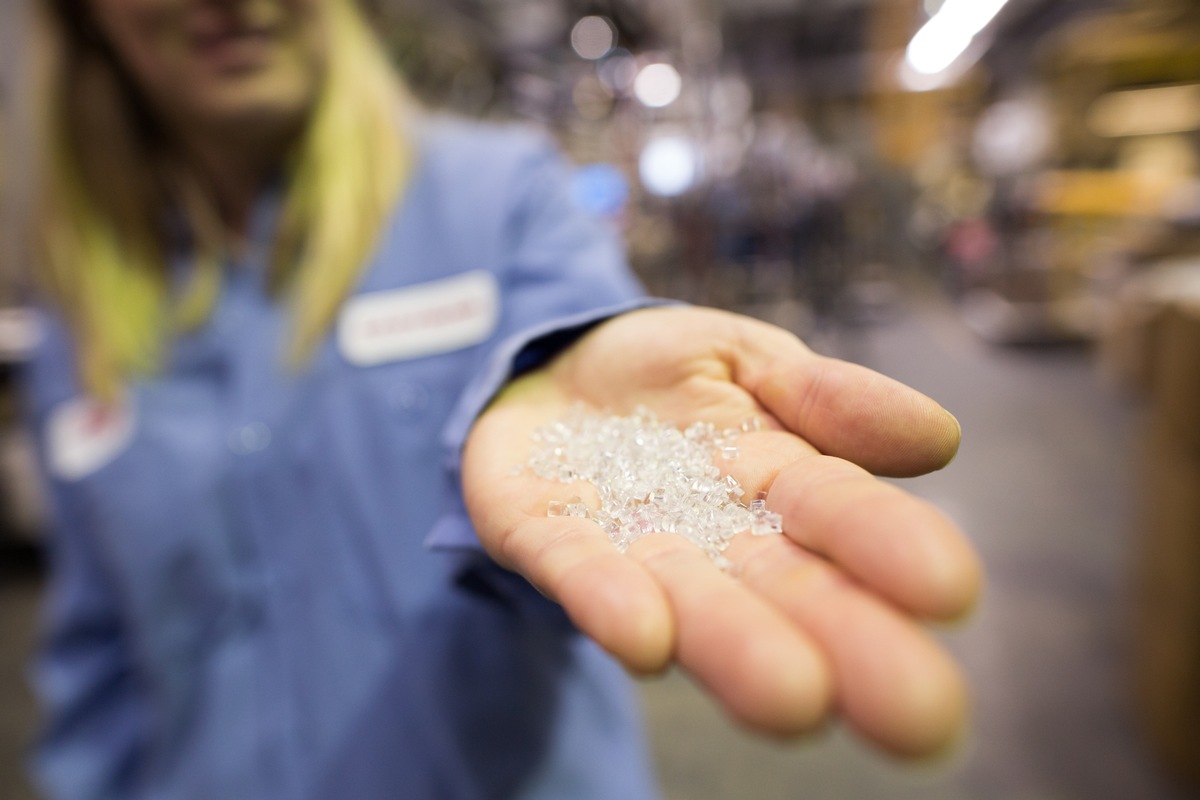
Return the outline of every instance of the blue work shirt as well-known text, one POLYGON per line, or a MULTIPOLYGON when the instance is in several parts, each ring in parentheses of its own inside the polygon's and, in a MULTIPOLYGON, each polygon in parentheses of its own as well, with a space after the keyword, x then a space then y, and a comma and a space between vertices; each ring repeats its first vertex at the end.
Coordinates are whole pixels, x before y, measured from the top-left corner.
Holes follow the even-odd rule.
POLYGON ((28 391, 54 516, 45 644, 34 675, 49 721, 34 763, 40 783, 52 797, 74 800, 338 798, 604 798, 632 800, 655 796, 630 684, 621 669, 522 579, 495 566, 480 549, 463 508, 456 459, 473 419, 514 370, 536 365, 587 325, 642 302, 613 234, 571 205, 565 165, 548 140, 523 130, 438 122, 419 127, 415 173, 339 318, 303 371, 285 367, 289 315, 265 289, 266 257, 276 218, 272 202, 261 204, 246 257, 227 268, 221 297, 207 326, 172 342, 161 374, 132 383, 120 411, 105 410, 81 395, 69 337, 53 319, 29 369, 28 391))

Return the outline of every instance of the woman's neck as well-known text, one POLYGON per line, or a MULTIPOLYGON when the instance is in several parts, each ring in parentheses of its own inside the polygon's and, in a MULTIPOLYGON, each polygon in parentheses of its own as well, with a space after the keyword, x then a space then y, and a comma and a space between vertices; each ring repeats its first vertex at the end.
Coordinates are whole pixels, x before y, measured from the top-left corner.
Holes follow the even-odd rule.
POLYGON ((254 204, 272 173, 277 169, 278 156, 267 158, 264 154, 237 147, 222 146, 206 140, 197 139, 184 144, 184 156, 188 169, 197 179, 198 187, 209 198, 231 247, 239 249, 249 234, 250 222, 254 204))
POLYGON ((258 127, 250 136, 243 131, 186 130, 181 127, 176 128, 176 140, 185 170, 191 176, 190 181, 201 192, 216 218, 227 247, 235 251, 242 249, 249 237, 254 207, 267 185, 278 172, 298 133, 293 126, 273 131, 258 127))

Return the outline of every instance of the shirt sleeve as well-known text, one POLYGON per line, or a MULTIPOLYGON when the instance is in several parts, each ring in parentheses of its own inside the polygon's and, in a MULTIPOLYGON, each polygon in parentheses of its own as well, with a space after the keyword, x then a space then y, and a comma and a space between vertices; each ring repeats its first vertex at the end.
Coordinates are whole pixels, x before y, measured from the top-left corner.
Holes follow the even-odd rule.
POLYGON ((441 434, 447 474, 456 490, 451 493, 455 500, 426 540, 434 548, 481 548, 461 499, 461 453, 471 426, 496 393, 513 377, 541 366, 595 325, 624 312, 669 302, 647 297, 628 266, 622 244, 612 227, 581 209, 571 197, 568 165, 548 139, 540 141, 523 163, 508 224, 508 255, 506 267, 499 277, 506 313, 497 345, 475 378, 469 382, 441 434))
MULTIPOLYGON (((42 470, 50 519, 48 543, 52 569, 44 607, 42 642, 35 664, 34 684, 46 721, 34 754, 33 769, 42 788, 49 797, 94 800, 132 796, 147 730, 148 714, 139 695, 128 633, 119 614, 118 590, 105 567, 98 543, 89 535, 85 510, 69 499, 62 484, 42 470)), ((74 392, 64 334, 48 326, 45 340, 26 369, 24 390, 33 421, 41 464, 45 465, 44 423, 48 410, 74 392)))

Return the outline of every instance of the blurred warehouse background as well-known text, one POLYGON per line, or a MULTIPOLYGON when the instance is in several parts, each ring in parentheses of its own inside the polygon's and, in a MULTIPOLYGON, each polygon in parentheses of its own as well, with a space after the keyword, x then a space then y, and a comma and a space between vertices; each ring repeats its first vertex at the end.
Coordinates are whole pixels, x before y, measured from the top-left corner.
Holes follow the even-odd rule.
MULTIPOLYGON (((551 129, 575 162, 577 200, 622 230, 634 265, 652 292, 743 311, 786 326, 823 352, 865 363, 930 393, 958 416, 966 432, 962 453, 950 469, 906 484, 948 511, 978 544, 990 572, 989 593, 972 623, 940 634, 966 667, 977 703, 973 732, 950 760, 914 769, 891 763, 836 729, 801 745, 770 744, 736 730, 680 675, 644 684, 648 723, 664 792, 672 800, 808 798, 1119 799, 1200 797, 1200 3, 1173 0, 373 0, 379 28, 417 95, 430 106, 473 117, 530 121, 551 129)), ((0 800, 34 797, 19 774, 36 717, 22 674, 36 632, 41 509, 13 387, 31 330, 14 297, 0 309, 0 800)), ((0 13, 0 131, 11 155, 21 145, 21 5, 6 2, 0 13)), ((13 267, 24 186, 19 158, 0 158, 1 256, 13 267)))

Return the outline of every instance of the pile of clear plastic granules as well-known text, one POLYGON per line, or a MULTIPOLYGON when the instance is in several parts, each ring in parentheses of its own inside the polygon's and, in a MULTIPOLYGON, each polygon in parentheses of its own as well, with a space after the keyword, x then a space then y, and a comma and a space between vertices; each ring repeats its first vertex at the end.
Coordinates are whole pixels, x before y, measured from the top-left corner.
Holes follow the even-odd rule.
POLYGON ((718 430, 710 423, 696 422, 682 430, 657 419, 654 414, 640 405, 630 417, 596 414, 577 406, 564 418, 536 430, 532 436, 534 448, 525 466, 540 477, 567 483, 586 480, 599 492, 600 508, 592 511, 578 498, 550 502, 547 515, 589 518, 602 527, 622 552, 635 540, 653 531, 680 534, 705 551, 721 567, 731 566, 722 554, 734 535, 748 530, 757 536, 782 533, 782 516, 767 510, 762 497, 743 505, 743 489, 732 475, 724 474, 717 463, 734 461, 741 456, 736 442, 742 433, 760 429, 757 417, 746 421, 741 427, 718 430))

